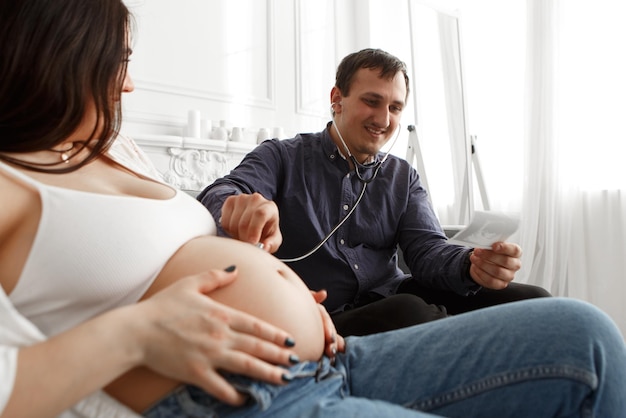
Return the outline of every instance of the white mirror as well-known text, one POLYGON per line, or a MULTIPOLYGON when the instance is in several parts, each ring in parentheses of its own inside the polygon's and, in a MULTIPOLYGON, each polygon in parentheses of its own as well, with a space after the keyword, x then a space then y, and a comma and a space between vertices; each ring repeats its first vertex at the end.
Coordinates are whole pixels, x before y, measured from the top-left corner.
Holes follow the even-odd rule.
POLYGON ((458 16, 453 13, 437 10, 416 0, 408 0, 412 63, 408 63, 412 75, 412 95, 414 102, 414 118, 415 130, 409 137, 409 158, 413 150, 418 164, 418 169, 430 194, 433 205, 441 223, 445 225, 460 225, 468 223, 472 212, 471 144, 468 132, 463 82, 461 41, 458 16))

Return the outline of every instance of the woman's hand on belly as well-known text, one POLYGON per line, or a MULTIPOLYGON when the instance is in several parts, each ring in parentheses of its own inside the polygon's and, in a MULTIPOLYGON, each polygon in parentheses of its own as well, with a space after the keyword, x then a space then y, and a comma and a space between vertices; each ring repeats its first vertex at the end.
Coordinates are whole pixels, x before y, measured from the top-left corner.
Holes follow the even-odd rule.
MULTIPOLYGON (((142 411, 175 388, 180 381, 198 385, 222 401, 236 405, 242 402, 242 397, 223 379, 218 370, 226 371, 273 383, 284 383, 286 370, 273 365, 291 365, 294 360, 318 360, 324 352, 324 326, 320 310, 309 290, 293 271, 274 257, 252 245, 231 239, 211 236, 193 239, 181 247, 171 258, 143 297, 148 307, 156 301, 159 310, 153 315, 163 315, 163 308, 171 315, 171 321, 165 321, 161 324, 166 335, 179 333, 179 340, 153 344, 153 349, 148 351, 149 360, 144 363, 153 370, 134 369, 106 387, 107 392, 136 411, 142 411), (178 278, 232 265, 237 265, 237 278, 226 283, 222 276, 220 284, 187 289, 185 295, 201 293, 206 295, 201 303, 206 305, 204 314, 199 308, 197 299, 190 306, 180 307, 181 301, 174 299, 170 293, 188 282, 178 278), (297 344, 288 352, 272 343, 283 344, 285 340, 262 341, 268 336, 268 332, 274 332, 273 337, 290 335, 297 344), (154 356, 160 358, 167 369, 160 367, 154 356), (277 329, 283 330, 281 334, 275 334, 277 329), (166 377, 178 377, 178 381, 166 377), (176 371, 176 363, 181 370, 176 371)), ((221 277, 225 272, 217 270, 211 273, 221 277)))
POLYGON ((253 316, 224 305, 207 296, 213 291, 236 282, 237 271, 231 272, 213 270, 183 278, 133 307, 137 312, 134 316, 142 318, 141 323, 133 334, 136 339, 143 341, 140 363, 146 367, 136 368, 121 376, 106 387, 106 392, 137 412, 141 412, 168 393, 182 381, 196 385, 223 402, 233 405, 241 405, 246 398, 226 381, 219 372, 225 371, 276 384, 284 384, 287 380, 285 367, 292 366, 295 353, 291 348, 294 343, 293 337, 286 332, 253 316))

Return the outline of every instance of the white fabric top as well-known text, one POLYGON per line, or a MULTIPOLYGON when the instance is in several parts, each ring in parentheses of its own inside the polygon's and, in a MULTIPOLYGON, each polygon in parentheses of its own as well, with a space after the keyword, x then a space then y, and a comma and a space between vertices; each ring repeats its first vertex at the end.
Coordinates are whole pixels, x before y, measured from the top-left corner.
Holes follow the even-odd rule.
POLYGON ((47 336, 53 336, 108 310, 136 302, 146 291, 167 261, 184 243, 197 236, 215 233, 215 225, 211 215, 199 202, 183 192, 176 190, 173 198, 163 200, 93 193, 52 186, 40 182, 1 162, 0 169, 8 172, 37 188, 41 197, 42 213, 37 232, 27 260, 17 284, 9 296, 16 309, 31 321, 47 336))
MULTIPOLYGON (((182 192, 177 192, 173 198, 164 200, 94 194, 45 185, 1 163, 0 168, 27 181, 39 190, 42 201, 42 216, 30 254, 17 285, 8 297, 4 292, 0 292, 0 398, 0 412, 4 408, 12 390, 16 369, 18 347, 31 344, 63 331, 105 311, 137 301, 150 285, 165 263, 182 244, 199 235, 215 234, 215 224, 209 212, 199 203, 182 192)), ((81 402, 63 416, 71 417, 78 416, 136 416, 132 412, 100 391, 81 402)), ((109 153, 120 163, 133 162, 132 170, 148 175, 156 174, 149 161, 130 139, 122 137, 109 153)))
MULTIPOLYGON (((0 414, 5 407, 11 394, 15 379, 19 347, 31 345, 45 340, 45 336, 29 321, 16 311, 0 286, 0 402, 0 414)), ((137 414, 102 391, 97 391, 61 414, 58 418, 140 418, 137 414)))

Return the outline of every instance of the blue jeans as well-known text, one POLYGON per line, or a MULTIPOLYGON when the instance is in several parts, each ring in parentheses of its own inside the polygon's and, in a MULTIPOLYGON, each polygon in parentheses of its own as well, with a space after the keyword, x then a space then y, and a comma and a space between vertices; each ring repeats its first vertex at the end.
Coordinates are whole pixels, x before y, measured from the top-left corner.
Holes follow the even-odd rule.
POLYGON ((182 386, 144 414, 148 417, 375 417, 426 417, 430 416, 465 417, 626 417, 626 348, 623 337, 608 317, 590 304, 563 298, 542 298, 492 307, 404 329, 362 337, 348 337, 346 352, 338 356, 333 366, 328 359, 298 364, 290 369, 295 378, 293 382, 279 386, 256 382, 241 376, 230 376, 229 380, 243 392, 250 394, 250 401, 244 407, 234 408, 223 404, 193 386, 182 386))

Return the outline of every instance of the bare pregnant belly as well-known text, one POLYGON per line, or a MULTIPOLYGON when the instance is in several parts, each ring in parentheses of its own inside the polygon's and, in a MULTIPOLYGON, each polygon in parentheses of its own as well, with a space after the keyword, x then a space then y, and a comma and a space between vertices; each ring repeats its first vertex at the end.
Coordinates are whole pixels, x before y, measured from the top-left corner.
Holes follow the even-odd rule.
MULTIPOLYGON (((231 239, 211 236, 198 238, 188 242, 171 258, 143 298, 147 298, 182 277, 211 269, 223 269, 231 265, 237 266, 237 278, 229 285, 211 292, 209 296, 214 300, 262 319, 290 333, 296 341, 295 351, 301 360, 317 361, 324 351, 324 338, 322 321, 319 310, 307 287, 291 269, 271 255, 251 245, 231 239)), ((106 392, 137 412, 141 412, 166 395, 181 383, 157 374, 146 368, 137 368, 123 375, 105 388, 106 392)))

